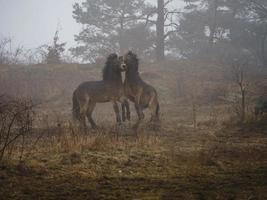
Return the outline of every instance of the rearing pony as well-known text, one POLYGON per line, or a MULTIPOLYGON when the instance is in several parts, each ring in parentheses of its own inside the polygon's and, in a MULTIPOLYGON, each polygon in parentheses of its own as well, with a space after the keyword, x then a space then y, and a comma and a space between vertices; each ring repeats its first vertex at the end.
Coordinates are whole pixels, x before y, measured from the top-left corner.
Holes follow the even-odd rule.
MULTIPOLYGON (((98 81, 88 81, 80 84, 77 89, 73 92, 72 102, 73 100, 73 107, 72 111, 74 120, 78 121, 82 125, 85 130, 87 129, 86 124, 86 117, 91 125, 94 130, 97 126, 92 117, 92 113, 96 105, 96 103, 113 102, 113 106, 116 116, 117 123, 121 123, 121 119, 118 106, 117 101, 121 101, 122 103, 125 98, 121 72, 126 70, 124 69, 122 64, 121 66, 116 53, 109 55, 105 64, 102 74, 104 80, 98 81)), ((127 112, 127 116, 130 116, 129 106, 128 108, 126 104, 127 112)))
MULTIPOLYGON (((147 108, 149 108, 151 112, 151 121, 157 123, 159 123, 159 105, 157 93, 154 87, 144 82, 140 76, 138 71, 139 61, 137 57, 133 52, 130 51, 123 56, 119 58, 122 67, 126 68, 126 72, 125 76, 124 87, 126 97, 131 101, 134 102, 135 108, 138 116, 138 120, 134 127, 137 130, 141 121, 144 119, 144 115, 143 110, 147 108)), ((123 107, 127 105, 127 101, 123 102, 123 107)))

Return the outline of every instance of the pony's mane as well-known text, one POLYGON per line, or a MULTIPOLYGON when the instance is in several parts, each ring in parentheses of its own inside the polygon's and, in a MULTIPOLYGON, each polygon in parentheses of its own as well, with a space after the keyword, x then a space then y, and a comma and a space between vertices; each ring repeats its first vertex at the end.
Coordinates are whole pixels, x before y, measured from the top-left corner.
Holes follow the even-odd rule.
POLYGON ((131 51, 130 50, 127 54, 127 58, 129 55, 131 58, 131 63, 128 64, 135 66, 135 70, 138 71, 139 61, 139 60, 136 54, 131 51))
POLYGON ((103 80, 111 80, 113 78, 114 80, 114 74, 117 72, 114 72, 114 68, 113 64, 114 66, 113 60, 118 58, 117 54, 113 53, 109 55, 107 59, 104 67, 102 72, 102 76, 103 80))

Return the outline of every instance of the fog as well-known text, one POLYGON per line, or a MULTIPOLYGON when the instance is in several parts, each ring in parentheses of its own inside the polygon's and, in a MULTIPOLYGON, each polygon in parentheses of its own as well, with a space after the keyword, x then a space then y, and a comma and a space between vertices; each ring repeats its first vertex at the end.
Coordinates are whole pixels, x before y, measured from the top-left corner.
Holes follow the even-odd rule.
POLYGON ((72 6, 74 2, 79 2, 79 0, 56 0, 58 1, 50 0, 45 1, 37 0, 23 0, 19 1, 15 0, 0 0, 0 22, 1 26, 0 33, 1 37, 10 37, 14 38, 15 45, 22 45, 28 48, 35 48, 43 44, 51 42, 55 32, 58 28, 61 32, 61 37, 62 41, 67 41, 69 46, 74 45, 74 35, 80 30, 81 26, 79 26, 72 17, 72 6))
POLYGON ((267 0, 78 0, 0 0, 0 199, 8 200, 19 199, 82 199, 175 199, 195 200, 204 199, 267 199, 267 21, 267 0))
MULTIPOLYGON (((82 0, 48 0, 44 1, 40 0, 0 0, 0 25, 1 23, 0 36, 3 37, 12 37, 15 46, 21 45, 27 48, 35 48, 41 45, 51 42, 53 37, 56 30, 59 29, 61 33, 60 39, 67 42, 67 46, 70 47, 75 45, 74 39, 74 35, 78 33, 81 29, 83 27, 76 23, 72 16, 73 7, 72 7, 75 2, 82 2, 82 0)), ((173 2, 171 6, 177 6, 181 7, 182 3, 178 1, 173 2)), ((156 4, 156 0, 147 1, 154 5, 156 4)))

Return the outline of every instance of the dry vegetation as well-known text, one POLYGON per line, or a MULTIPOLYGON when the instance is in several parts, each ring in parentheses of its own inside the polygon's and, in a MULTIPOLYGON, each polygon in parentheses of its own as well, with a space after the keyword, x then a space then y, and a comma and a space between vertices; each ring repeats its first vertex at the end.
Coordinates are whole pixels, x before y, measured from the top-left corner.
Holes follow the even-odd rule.
MULTIPOLYGON (((252 73, 247 69, 249 76, 246 80, 249 84, 246 108, 247 114, 246 121, 239 126, 235 113, 236 103, 233 99, 240 89, 231 78, 230 67, 222 66, 215 64, 204 64, 180 61, 154 65, 142 65, 141 72, 142 77, 158 89, 161 107, 161 128, 155 131, 150 128, 148 124, 144 124, 139 133, 139 138, 135 138, 130 126, 137 117, 132 106, 132 123, 126 123, 120 127, 115 126, 115 118, 110 103, 97 107, 93 115, 101 128, 86 135, 79 133, 70 121, 71 101, 71 95, 74 88, 82 81, 100 78, 100 68, 93 66, 67 65, 49 66, 45 65, 35 66, 19 66, 9 67, 1 66, 1 90, 10 95, 15 94, 26 97, 32 95, 34 116, 31 116, 33 120, 29 133, 25 134, 9 147, 0 165, 0 199, 136 199, 267 199, 267 130, 266 115, 256 121, 252 116, 253 98, 266 89, 266 71, 252 73)), ((15 125, 13 131, 19 127, 15 125)))

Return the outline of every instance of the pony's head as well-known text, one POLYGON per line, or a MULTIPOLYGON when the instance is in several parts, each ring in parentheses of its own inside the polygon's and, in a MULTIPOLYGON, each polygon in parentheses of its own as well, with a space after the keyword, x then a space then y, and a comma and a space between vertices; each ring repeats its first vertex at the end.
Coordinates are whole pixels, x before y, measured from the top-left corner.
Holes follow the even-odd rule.
POLYGON ((120 77, 120 73, 123 71, 124 71, 121 67, 118 56, 116 53, 111 53, 107 58, 104 69, 102 74, 103 76, 103 80, 109 80, 117 78, 115 77, 120 77))
POLYGON ((121 71, 126 71, 127 70, 127 66, 125 61, 125 57, 123 56, 119 56, 120 68, 123 70, 121 71))
POLYGON ((129 51, 129 52, 119 58, 121 65, 125 70, 138 72, 138 69, 139 61, 136 54, 135 54, 131 51, 129 51))

